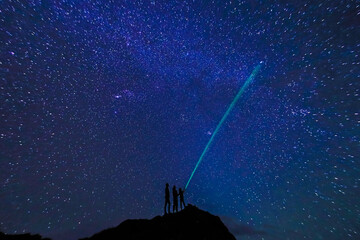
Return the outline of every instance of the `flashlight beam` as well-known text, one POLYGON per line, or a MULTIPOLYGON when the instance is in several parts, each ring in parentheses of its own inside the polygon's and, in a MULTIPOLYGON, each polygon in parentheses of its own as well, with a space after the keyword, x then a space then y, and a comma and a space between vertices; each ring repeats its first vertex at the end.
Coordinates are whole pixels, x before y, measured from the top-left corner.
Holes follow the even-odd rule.
POLYGON ((200 157, 188 181, 185 187, 186 190, 193 176, 199 165, 203 159, 217 133, 231 111, 240 97, 246 89, 248 86, 253 80, 259 71, 261 67, 261 63, 255 67, 255 68, 235 97, 220 121, 217 126, 215 130, 207 144, 200 157))

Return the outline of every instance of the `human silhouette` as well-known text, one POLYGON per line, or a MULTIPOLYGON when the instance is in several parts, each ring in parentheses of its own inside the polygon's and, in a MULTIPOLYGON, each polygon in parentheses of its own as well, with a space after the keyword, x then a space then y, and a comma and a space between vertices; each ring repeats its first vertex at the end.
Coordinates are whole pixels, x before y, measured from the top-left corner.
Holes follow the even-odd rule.
POLYGON ((169 213, 170 213, 170 196, 169 185, 170 184, 166 183, 165 194, 165 202, 164 209, 165 215, 169 213), (166 206, 168 209, 168 211, 166 211, 166 206))
POLYGON ((176 188, 176 186, 174 185, 172 190, 173 196, 173 213, 178 212, 178 194, 176 188))
POLYGON ((180 207, 182 211, 182 207, 183 205, 185 209, 186 205, 184 201, 184 195, 185 189, 184 191, 180 188, 179 189, 180 204, 180 207))

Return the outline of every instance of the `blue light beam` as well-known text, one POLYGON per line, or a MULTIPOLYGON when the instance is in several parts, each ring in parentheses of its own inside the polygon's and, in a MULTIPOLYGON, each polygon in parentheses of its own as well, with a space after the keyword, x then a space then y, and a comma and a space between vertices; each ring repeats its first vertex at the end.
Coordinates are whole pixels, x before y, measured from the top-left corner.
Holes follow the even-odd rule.
POLYGON ((203 159, 217 133, 231 111, 235 105, 238 100, 249 85, 253 80, 259 71, 261 67, 261 63, 257 65, 242 87, 237 94, 225 113, 220 121, 202 153, 190 177, 185 187, 185 191, 186 190, 193 176, 199 165, 203 159))

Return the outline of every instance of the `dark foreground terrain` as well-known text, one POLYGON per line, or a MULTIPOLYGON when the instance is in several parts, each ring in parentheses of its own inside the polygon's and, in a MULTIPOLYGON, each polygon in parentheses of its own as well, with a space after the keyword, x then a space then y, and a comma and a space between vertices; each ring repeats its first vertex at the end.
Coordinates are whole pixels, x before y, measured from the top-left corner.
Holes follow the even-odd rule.
POLYGON ((22 234, 8 235, 1 232, 0 233, 0 240, 52 240, 48 238, 41 238, 43 237, 37 234, 33 235, 32 235, 28 233, 26 234, 22 234))
POLYGON ((195 206, 189 205, 182 211, 178 213, 162 216, 158 216, 152 219, 126 220, 116 227, 108 229, 96 234, 91 237, 82 239, 80 240, 119 240, 117 239, 126 240, 130 239, 135 240, 139 239, 178 240, 189 240, 193 239, 200 240, 220 240, 218 239, 227 240, 235 240, 235 237, 230 233, 226 227, 218 217, 199 209, 195 206))
MULTIPOLYGON (((228 230, 219 217, 215 216, 192 205, 188 205, 184 210, 174 214, 170 214, 163 216, 158 216, 152 219, 142 219, 126 220, 116 227, 104 230, 88 238, 84 238, 80 240, 138 240, 142 239, 173 240, 223 240, 235 240, 235 238, 228 230)), ((24 234, 14 235, 7 235, 0 232, 0 240, 51 240, 48 238, 43 238, 39 235, 24 234)))

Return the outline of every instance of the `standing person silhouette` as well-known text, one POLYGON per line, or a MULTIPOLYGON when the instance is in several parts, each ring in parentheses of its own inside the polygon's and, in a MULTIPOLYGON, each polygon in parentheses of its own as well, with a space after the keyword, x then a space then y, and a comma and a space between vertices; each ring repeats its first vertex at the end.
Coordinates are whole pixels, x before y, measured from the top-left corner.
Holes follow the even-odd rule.
POLYGON ((170 196, 169 185, 170 184, 166 183, 165 194, 165 202, 164 209, 165 215, 169 213, 170 213, 170 196), (168 211, 166 211, 166 206, 168 209, 168 211))
POLYGON ((173 213, 175 213, 175 211, 178 212, 178 194, 176 188, 176 186, 174 185, 172 190, 173 196, 173 213))
POLYGON ((179 189, 180 204, 180 207, 182 211, 182 207, 183 205, 185 209, 186 205, 184 201, 184 195, 185 189, 184 191, 180 188, 179 189))

